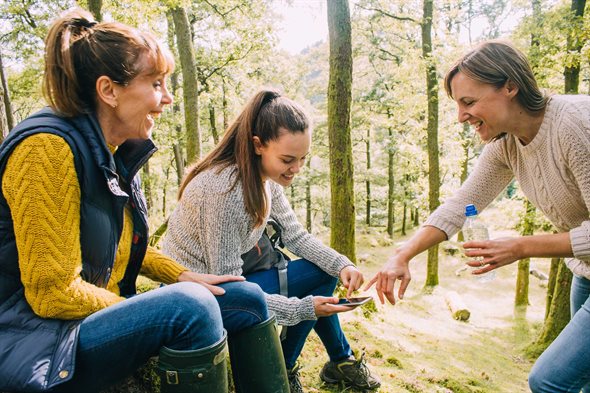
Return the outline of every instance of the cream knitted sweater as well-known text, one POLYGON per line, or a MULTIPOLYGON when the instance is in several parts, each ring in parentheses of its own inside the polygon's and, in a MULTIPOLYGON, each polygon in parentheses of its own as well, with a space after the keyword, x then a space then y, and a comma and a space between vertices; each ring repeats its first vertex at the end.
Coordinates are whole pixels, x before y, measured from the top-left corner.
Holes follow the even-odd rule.
MULTIPOLYGON (((174 259, 192 270, 200 273, 241 275, 243 263, 240 256, 254 247, 262 235, 264 227, 254 228, 252 220, 245 209, 242 187, 240 182, 232 189, 237 171, 234 165, 220 171, 216 168, 206 170, 195 177, 186 187, 178 205, 170 217, 166 236, 163 241, 163 251, 174 259)), ((281 225, 283 241, 287 249, 297 255, 310 261, 332 276, 338 277, 341 269, 353 263, 349 259, 323 244, 316 238, 308 233, 299 222, 286 197, 281 186, 269 179, 265 184, 265 190, 270 206, 266 219, 271 218, 281 225)), ((311 295, 302 299, 277 295, 267 295, 268 308, 275 313, 279 324, 287 326, 294 325, 303 320, 312 320, 316 319, 311 295)))
POLYGON ((544 213, 560 232, 569 232, 574 258, 565 259, 567 266, 576 274, 590 279, 590 220, 589 216, 590 196, 590 96, 571 96, 553 96, 549 101, 544 118, 538 133, 530 143, 524 146, 513 136, 509 134, 504 138, 486 145, 473 172, 459 190, 433 213, 424 224, 439 228, 450 237, 460 230, 464 222, 464 206, 473 202, 480 211, 491 203, 496 196, 516 177, 524 193, 531 202, 544 213))

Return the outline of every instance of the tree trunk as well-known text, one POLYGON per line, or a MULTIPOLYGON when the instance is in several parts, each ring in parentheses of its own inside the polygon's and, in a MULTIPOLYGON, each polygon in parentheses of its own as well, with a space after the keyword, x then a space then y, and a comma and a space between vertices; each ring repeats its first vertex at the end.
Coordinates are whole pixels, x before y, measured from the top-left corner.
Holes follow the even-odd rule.
MULTIPOLYGON (((470 126, 466 121, 463 124, 462 143, 464 158, 461 165, 460 184, 464 183, 468 176, 468 172, 470 157, 471 137, 470 138, 471 132, 470 126)), ((457 235, 457 242, 464 242, 464 235, 461 229, 457 235)))
POLYGON ((546 303, 546 307, 545 311, 544 320, 548 318, 552 303, 555 290, 555 285, 556 287, 559 266, 561 262, 561 258, 551 258, 549 277, 547 286, 546 303))
POLYGON ((328 92, 328 121, 330 172, 331 202, 331 247, 355 262, 355 216, 353 170, 352 147, 350 121, 352 70, 351 27, 348 0, 327 0, 327 7, 330 49, 329 62, 330 66, 328 92))
MULTIPOLYGON (((530 274, 529 275, 530 265, 530 258, 526 258, 518 261, 518 269, 516 285, 515 300, 515 305, 516 307, 528 305, 529 280, 530 274)), ((525 199, 525 213, 523 217, 521 236, 528 236, 533 235, 535 224, 535 208, 528 199, 525 199)))
POLYGON ((567 52, 574 55, 573 60, 571 64, 566 65, 564 72, 565 90, 565 94, 578 94, 580 64, 580 60, 579 56, 585 41, 581 36, 581 32, 583 31, 583 17, 586 0, 572 0, 570 11, 571 10, 569 28, 567 39, 567 52))
POLYGON ((562 260, 560 258, 550 309, 541 331, 536 341, 529 350, 534 356, 538 355, 544 351, 559 334, 571 319, 569 304, 570 290, 573 275, 562 260))
POLYGON ((0 84, 0 144, 4 139, 9 131, 5 101, 6 94, 4 88, 2 84, 0 84))
POLYGON ((149 161, 147 161, 142 168, 143 173, 142 182, 147 205, 148 212, 148 216, 151 216, 151 210, 154 206, 153 202, 152 183, 152 179, 150 173, 149 161))
POLYGON ((312 207, 311 188, 312 181, 311 176, 311 159, 308 159, 306 163, 308 176, 307 177, 305 187, 306 212, 306 228, 309 233, 313 232, 312 231, 312 212, 311 205, 312 207))
POLYGON ((226 93, 226 83, 225 79, 222 79, 222 103, 223 125, 223 129, 224 133, 225 131, 228 127, 229 122, 228 115, 228 103, 226 93))
POLYGON ((6 132, 3 127, 0 137, 3 140, 6 135, 15 127, 15 123, 10 96, 8 84, 3 65, 1 51, 0 53, 0 75, 1 83, 0 87, 1 91, 2 107, 3 107, 0 111, 4 110, 4 118, 6 122, 6 132))
POLYGON ((367 175, 365 183, 366 189, 366 217, 365 222, 367 226, 371 226, 371 184, 370 180, 371 160, 371 156, 370 151, 371 145, 370 141, 371 133, 370 127, 367 128, 366 145, 366 163, 367 175))
MULTIPOLYGON (((423 20, 421 25, 422 33, 422 52, 424 60, 426 63, 426 78, 428 109, 427 140, 429 167, 429 209, 432 213, 439 205, 439 192, 440 184, 439 161, 438 134, 438 82, 435 61, 432 55, 432 39, 431 35, 433 12, 433 0, 424 0, 423 7, 423 20)), ((438 285, 438 246, 428 249, 427 275, 425 283, 426 287, 438 285)))
MULTIPOLYGON (((180 185, 184 174, 184 163, 185 163, 182 152, 182 147, 178 144, 172 144, 174 163, 175 161, 177 180, 177 185, 180 185)), ((168 45, 175 58, 178 57, 176 48, 174 44, 175 32, 175 28, 172 13, 170 10, 167 14, 168 29, 167 36, 168 45)), ((175 119, 175 127, 176 137, 178 141, 183 140, 182 127, 179 120, 180 116, 180 107, 178 101, 176 100, 172 104, 173 119, 175 119)), ((178 80, 179 70, 177 66, 170 77, 170 91, 172 96, 176 96, 179 84, 178 80)), ((165 205, 165 198, 163 202, 165 205)))
POLYGON ((389 134, 388 149, 388 187, 387 206, 388 210, 387 221, 387 232, 391 238, 393 237, 394 231, 394 194, 395 190, 394 175, 394 152, 392 148, 393 138, 393 128, 389 126, 388 130, 389 134))
POLYGON ((219 141, 219 136, 216 125, 216 121, 215 110, 214 106, 210 103, 209 110, 209 115, 211 130, 212 137, 214 142, 214 145, 217 145, 219 141))
POLYGON ((408 202, 404 201, 403 206, 402 222, 401 231, 401 235, 404 236, 408 233, 406 233, 407 213, 407 203, 408 202))
POLYGON ((103 1, 101 0, 88 0, 88 10, 92 13, 97 22, 102 22, 103 18, 102 17, 102 9, 103 1))
POLYGON ((197 71, 192 38, 190 30, 190 25, 186 9, 182 7, 178 7, 172 10, 176 36, 176 40, 182 71, 183 85, 184 112, 186 132, 186 142, 187 162, 191 163, 197 160, 201 154, 201 139, 199 121, 199 111, 197 71))

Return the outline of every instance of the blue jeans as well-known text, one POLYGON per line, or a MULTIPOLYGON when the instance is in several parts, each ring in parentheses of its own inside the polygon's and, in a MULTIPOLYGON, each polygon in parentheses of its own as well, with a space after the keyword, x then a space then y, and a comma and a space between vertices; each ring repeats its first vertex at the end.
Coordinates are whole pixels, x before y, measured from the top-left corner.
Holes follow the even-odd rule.
POLYGON ((263 292, 255 285, 242 285, 245 283, 231 283, 223 284, 227 294, 217 297, 213 296, 209 290, 196 283, 183 282, 162 287, 130 298, 92 314, 81 323, 76 356, 76 369, 72 380, 59 386, 55 391, 64 392, 88 392, 92 389, 100 390, 130 375, 151 357, 157 355, 162 345, 177 350, 193 350, 206 347, 218 342, 223 337, 224 323, 228 321, 227 330, 232 333, 267 319, 266 303, 263 292), (222 315, 228 319, 222 322, 222 315), (249 311, 242 312, 247 306, 249 311))
POLYGON ((229 336, 244 329, 267 320, 269 317, 265 295, 260 286, 253 283, 245 282, 231 282, 217 285, 225 289, 226 293, 222 296, 215 296, 220 308, 224 327, 227 331, 229 336))
POLYGON ((571 287, 570 302, 572 318, 559 335, 538 359, 532 369, 529 376, 529 386, 533 393, 559 393, 572 392, 579 393, 582 388, 585 393, 590 392, 590 280, 579 276, 574 276, 571 287))
MULTIPOLYGON (((308 335, 313 328, 318 335, 327 351, 330 361, 340 361, 352 355, 351 349, 340 326, 338 314, 327 317, 322 317, 315 321, 303 321, 296 325, 288 327, 286 339, 281 342, 287 369, 293 368, 302 350, 308 335)), ((304 259, 289 262, 287 272, 288 296, 302 298, 309 295, 318 296, 332 296, 338 280, 331 276, 312 263, 304 259)), ((245 276, 248 281, 257 283, 264 292, 271 294, 280 294, 277 268, 273 268, 269 270, 256 272, 245 276)))

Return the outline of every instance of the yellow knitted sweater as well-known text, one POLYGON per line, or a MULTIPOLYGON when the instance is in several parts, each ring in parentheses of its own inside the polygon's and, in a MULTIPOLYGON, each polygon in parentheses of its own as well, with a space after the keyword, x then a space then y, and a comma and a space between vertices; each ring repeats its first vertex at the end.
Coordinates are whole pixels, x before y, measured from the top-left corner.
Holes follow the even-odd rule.
MULTIPOLYGON (((27 138, 17 146, 10 156, 2 180, 2 190, 11 211, 18 252, 20 272, 26 298, 36 314, 45 318, 76 319, 83 318, 99 310, 123 300, 119 293, 118 282, 123 278, 130 255, 133 232, 131 212, 128 206, 125 211, 123 230, 111 276, 106 289, 98 287, 83 280, 80 275, 82 267, 80 237, 80 188, 75 169, 73 154, 68 144, 60 137, 50 134, 37 134, 27 138)), ((187 269, 153 248, 148 249, 140 272, 153 279, 166 283, 176 282, 179 274, 187 269)))

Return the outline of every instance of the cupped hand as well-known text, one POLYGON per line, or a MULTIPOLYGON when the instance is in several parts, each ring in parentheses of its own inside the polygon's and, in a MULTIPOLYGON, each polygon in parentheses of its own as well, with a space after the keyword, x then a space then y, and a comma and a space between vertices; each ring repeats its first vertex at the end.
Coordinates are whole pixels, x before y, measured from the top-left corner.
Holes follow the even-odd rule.
POLYGON ((229 282, 243 281, 246 279, 242 276, 226 275, 202 274, 190 271, 185 271, 180 274, 178 278, 178 282, 189 281, 198 283, 202 285, 210 291, 214 295, 221 295, 225 294, 225 290, 217 285, 222 283, 229 282))
POLYGON ((343 268, 340 272, 340 278, 344 287, 348 288, 346 297, 348 298, 352 296, 353 292, 360 288, 364 281, 364 276, 354 265, 350 265, 343 268))
POLYGON ((313 296, 314 311, 317 317, 324 317, 339 313, 353 310, 355 307, 340 305, 338 305, 339 298, 335 297, 313 296))
POLYGON ((409 260, 405 258, 400 253, 395 253, 374 277, 365 285, 364 290, 368 290, 374 283, 381 304, 385 304, 385 297, 393 306, 396 302, 394 293, 395 289, 396 281, 400 281, 398 292, 399 299, 403 299, 406 290, 411 280, 411 276, 409 268, 409 260))
POLYGON ((478 258, 478 260, 470 260, 465 264, 478 269, 471 272, 474 274, 483 274, 516 261, 522 258, 521 252, 522 248, 519 243, 520 238, 511 238, 507 237, 490 240, 480 241, 470 241, 463 243, 464 252, 465 256, 472 258, 478 258))

